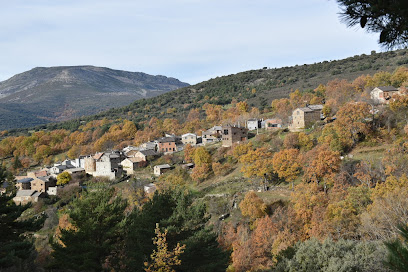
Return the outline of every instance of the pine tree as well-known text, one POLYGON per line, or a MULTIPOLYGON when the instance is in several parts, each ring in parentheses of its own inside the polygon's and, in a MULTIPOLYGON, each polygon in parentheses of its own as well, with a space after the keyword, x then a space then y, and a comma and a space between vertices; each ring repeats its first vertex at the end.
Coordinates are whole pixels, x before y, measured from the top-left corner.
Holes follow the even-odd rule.
POLYGON ((388 250, 388 255, 385 264, 389 267, 394 271, 408 271, 408 226, 404 225, 399 227, 400 232, 403 242, 401 240, 397 239, 393 241, 389 242, 384 242, 388 250))
MULTIPOLYGON (((25 233, 35 231, 42 227, 45 217, 40 217, 37 219, 33 219, 24 221, 18 220, 23 211, 27 209, 30 205, 20 206, 15 205, 12 199, 15 195, 15 190, 9 190, 4 194, 0 195, 0 269, 13 266, 17 268, 21 268, 22 262, 29 257, 34 245, 27 234, 25 233)), ((9 183, 15 179, 8 170, 0 165, 0 188, 6 181, 9 183)), ((14 187, 13 185, 8 187, 14 187)))
POLYGON ((52 255, 54 258, 53 267, 62 267, 78 271, 100 271, 113 268, 117 264, 118 256, 115 255, 120 249, 121 242, 123 238, 124 211, 127 205, 126 201, 119 196, 116 196, 113 188, 99 187, 101 188, 92 188, 92 191, 83 194, 78 198, 74 200, 69 210, 68 215, 72 222, 72 227, 68 229, 60 229, 60 234, 57 240, 52 242, 53 251, 52 255))

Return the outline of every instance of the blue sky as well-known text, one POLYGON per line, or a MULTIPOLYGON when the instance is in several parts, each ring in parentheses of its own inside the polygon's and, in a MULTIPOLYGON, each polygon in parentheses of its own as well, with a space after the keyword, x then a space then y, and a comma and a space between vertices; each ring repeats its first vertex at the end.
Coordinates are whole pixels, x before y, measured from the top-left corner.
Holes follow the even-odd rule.
POLYGON ((340 9, 334 0, 191 0, 36 0, 30 1, 24 0, 2 1, 0 12, 0 80, 4 80, 14 75, 39 66, 92 65, 137 72, 174 77, 191 84, 197 83, 215 77, 263 67, 279 67, 339 59, 362 54, 369 54, 372 50, 381 51, 377 43, 378 35, 368 34, 357 28, 348 28, 340 22, 338 14, 340 9))

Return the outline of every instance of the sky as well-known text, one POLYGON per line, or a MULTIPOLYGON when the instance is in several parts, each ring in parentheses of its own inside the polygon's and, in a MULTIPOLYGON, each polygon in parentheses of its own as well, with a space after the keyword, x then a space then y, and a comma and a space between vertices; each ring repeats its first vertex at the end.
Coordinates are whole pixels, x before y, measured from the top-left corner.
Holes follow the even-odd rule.
POLYGON ((349 28, 339 20, 340 9, 335 0, 142 0, 0 0, 0 81, 5 80, 16 74, 38 67, 82 65, 90 65, 108 67, 114 69, 168 76, 193 84, 216 77, 264 67, 276 68, 345 58, 382 50, 377 43, 378 35, 370 34, 359 28, 349 28))

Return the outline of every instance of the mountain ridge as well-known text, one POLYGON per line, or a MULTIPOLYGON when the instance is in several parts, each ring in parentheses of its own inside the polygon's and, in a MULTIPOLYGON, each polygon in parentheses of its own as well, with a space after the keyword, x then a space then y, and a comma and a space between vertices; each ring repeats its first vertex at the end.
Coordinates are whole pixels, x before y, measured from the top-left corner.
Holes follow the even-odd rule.
POLYGON ((85 115, 94 114, 112 108, 126 105, 138 99, 152 97, 182 87, 190 85, 177 79, 160 75, 155 76, 140 72, 132 72, 117 70, 105 67, 87 65, 75 66, 36 67, 28 71, 17 74, 7 80, 0 82, 0 129, 7 129, 19 127, 26 127, 54 122, 67 120, 85 115))

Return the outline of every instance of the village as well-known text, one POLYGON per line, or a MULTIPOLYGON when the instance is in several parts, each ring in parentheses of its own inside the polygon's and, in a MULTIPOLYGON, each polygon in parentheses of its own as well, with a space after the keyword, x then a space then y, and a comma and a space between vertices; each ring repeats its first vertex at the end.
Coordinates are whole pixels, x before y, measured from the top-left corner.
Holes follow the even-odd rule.
MULTIPOLYGON (((303 131, 319 121, 331 122, 335 117, 328 120, 323 113, 324 104, 308 105, 295 109, 285 122, 278 118, 268 119, 248 118, 243 127, 239 124, 214 126, 201 132, 201 136, 193 133, 187 133, 180 136, 168 134, 158 139, 144 143, 139 146, 128 146, 121 150, 111 150, 81 157, 71 160, 65 160, 52 166, 30 171, 24 176, 16 176, 17 195, 12 200, 17 204, 35 203, 41 198, 58 195, 58 188, 64 187, 64 184, 58 184, 58 176, 66 172, 72 179, 81 180, 84 176, 101 177, 111 181, 123 181, 134 175, 137 170, 145 167, 162 156, 183 151, 186 145, 197 146, 204 146, 209 144, 221 142, 221 147, 229 147, 247 141, 252 135, 261 131, 274 131, 282 129, 287 129, 292 132, 298 132, 303 131)), ((370 93, 372 105, 383 105, 388 103, 394 94, 399 94, 399 90, 391 86, 375 87, 370 93)), ((155 164, 151 166, 153 180, 173 168, 177 165, 164 164, 155 164)), ((144 193, 149 194, 156 190, 156 186, 153 182, 144 185, 144 193)), ((194 164, 183 162, 180 166, 186 170, 194 168, 194 164)), ((80 181, 77 186, 81 186, 80 181)))

